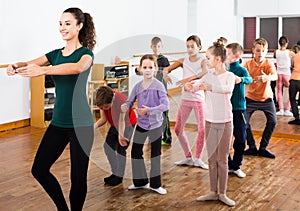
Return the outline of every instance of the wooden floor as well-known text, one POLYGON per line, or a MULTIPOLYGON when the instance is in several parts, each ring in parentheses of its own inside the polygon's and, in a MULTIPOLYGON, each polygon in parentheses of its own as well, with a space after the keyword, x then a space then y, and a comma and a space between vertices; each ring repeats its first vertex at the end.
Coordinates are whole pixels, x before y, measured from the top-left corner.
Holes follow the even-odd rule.
MULTIPOLYGON (((236 206, 231 208, 218 201, 206 202, 197 202, 195 198, 209 191, 209 182, 208 171, 193 167, 175 167, 174 162, 183 158, 183 153, 175 134, 173 144, 169 147, 163 147, 162 154, 162 178, 163 186, 169 192, 165 195, 160 195, 149 190, 127 190, 128 185, 132 184, 129 152, 126 170, 126 178, 121 185, 114 187, 104 185, 103 178, 110 174, 107 160, 102 147, 106 128, 97 130, 93 147, 88 175, 88 193, 84 207, 85 211, 106 210, 236 210, 300 210, 300 144, 299 139, 300 135, 299 126, 287 125, 288 117, 280 117, 273 137, 268 148, 277 155, 276 159, 248 156, 244 158, 242 169, 248 176, 244 179, 238 178, 234 175, 229 175, 227 195, 236 201, 236 206)), ((32 127, 23 128, 0 133, 0 211, 16 210, 37 211, 51 211, 56 210, 53 203, 41 187, 33 178, 30 172, 33 159, 44 130, 32 127)), ((52 171, 58 178, 67 200, 70 186, 69 177, 69 150, 68 147, 53 167, 52 171)), ((252 123, 255 129, 263 128, 264 122, 263 118, 258 112, 252 123)), ((196 134, 192 127, 186 130, 193 146, 196 134)), ((145 146, 145 157, 148 166, 149 160, 148 146, 145 146)), ((256 130, 255 134, 259 141, 260 130, 256 130)), ((206 161, 206 153, 203 156, 206 161)))

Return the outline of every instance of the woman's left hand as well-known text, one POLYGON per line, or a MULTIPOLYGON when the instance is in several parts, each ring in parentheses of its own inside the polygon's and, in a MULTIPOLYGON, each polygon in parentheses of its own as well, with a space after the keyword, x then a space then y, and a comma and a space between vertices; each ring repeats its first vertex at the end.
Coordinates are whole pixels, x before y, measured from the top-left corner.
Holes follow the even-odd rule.
POLYGON ((39 66, 35 64, 29 64, 29 65, 22 67, 16 69, 16 72, 20 75, 24 77, 34 77, 39 76, 45 74, 45 72, 43 68, 44 67, 39 66))

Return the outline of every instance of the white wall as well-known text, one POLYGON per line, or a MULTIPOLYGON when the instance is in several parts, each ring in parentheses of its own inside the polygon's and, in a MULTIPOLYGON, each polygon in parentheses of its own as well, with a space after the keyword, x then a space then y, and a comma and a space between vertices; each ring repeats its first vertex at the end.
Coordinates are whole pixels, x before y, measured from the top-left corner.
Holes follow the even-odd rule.
MULTIPOLYGON (((58 23, 60 16, 64 9, 74 6, 80 7, 84 12, 88 12, 93 16, 96 27, 98 43, 94 52, 96 57, 95 62, 103 62, 107 63, 112 61, 112 57, 116 55, 125 56, 130 56, 135 52, 140 53, 149 52, 149 37, 145 36, 145 41, 141 40, 138 44, 134 40, 124 46, 119 46, 111 51, 105 51, 103 54, 103 49, 108 48, 120 40, 129 39, 135 36, 142 36, 148 34, 170 35, 176 39, 185 39, 186 33, 185 29, 187 12, 186 7, 187 2, 180 0, 166 0, 162 1, 158 0, 147 1, 133 0, 121 0, 99 1, 87 0, 75 1, 59 0, 43 1, 31 0, 25 1, 9 0, 1 0, 0 15, 1 22, 0 45, 1 52, 0 57, 0 64, 4 64, 33 59, 44 54, 53 49, 61 47, 64 45, 58 30, 58 23)), ((0 95, 1 99, 0 112, 0 124, 25 119, 30 117, 30 80, 26 78, 22 78, 18 76, 8 77, 5 73, 5 69, 0 69, 0 95)), ((169 45, 171 50, 174 51, 173 45, 169 45)))
MULTIPOLYGON (((95 62, 111 63, 114 56, 118 55, 122 57, 130 58, 132 54, 150 52, 150 37, 157 34, 163 38, 164 52, 177 51, 185 51, 185 39, 192 34, 200 35, 204 49, 211 45, 214 40, 223 35, 231 41, 238 41, 242 43, 243 36, 242 31, 242 20, 243 16, 263 15, 296 14, 298 0, 267 0, 261 1, 229 0, 225 1, 219 0, 202 1, 198 0, 115 0, 105 1, 83 0, 57 0, 45 1, 29 0, 25 1, 13 0, 0 0, 0 25, 1 29, 0 38, 0 64, 10 63, 29 60, 44 54, 53 49, 64 46, 58 30, 58 21, 63 10, 72 6, 79 6, 84 12, 88 12, 93 16, 97 32, 97 45, 95 51, 95 62), (233 14, 237 8, 237 15, 233 14)), ((30 117, 29 86, 30 80, 18 76, 10 77, 6 76, 5 69, 0 69, 0 124, 28 118, 30 117)))

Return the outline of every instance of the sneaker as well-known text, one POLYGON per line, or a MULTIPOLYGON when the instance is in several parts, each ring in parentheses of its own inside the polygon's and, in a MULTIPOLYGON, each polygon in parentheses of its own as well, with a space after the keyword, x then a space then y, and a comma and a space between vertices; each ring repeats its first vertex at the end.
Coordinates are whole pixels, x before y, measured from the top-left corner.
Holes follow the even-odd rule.
POLYGON ((275 113, 277 114, 275 115, 279 116, 283 116, 284 114, 284 112, 285 111, 281 110, 275 113))
POLYGON ((209 193, 205 195, 201 196, 196 199, 198 201, 205 201, 218 200, 219 197, 218 194, 214 193, 210 192, 212 193, 209 193))
POLYGON ((299 119, 296 119, 289 121, 288 124, 300 125, 300 120, 299 119))
POLYGON ((106 183, 110 182, 108 181, 114 178, 115 177, 117 177, 113 174, 108 177, 105 177, 104 180, 105 184, 106 183))
POLYGON ((186 158, 180 161, 175 162, 176 165, 185 165, 194 166, 194 162, 193 158, 189 157, 187 158, 186 158))
POLYGON ((133 184, 128 187, 128 190, 145 189, 149 189, 149 183, 145 184, 147 185, 141 186, 136 186, 133 184))
POLYGON ((246 177, 246 174, 240 169, 236 170, 231 170, 233 171, 229 173, 233 173, 236 174, 239 178, 243 178, 246 177))
POLYGON ((161 187, 157 188, 151 188, 150 186, 150 189, 162 195, 166 194, 167 192, 167 190, 161 187))
POLYGON ((275 157, 276 156, 267 150, 265 149, 261 149, 258 151, 258 155, 264 157, 270 158, 274 159, 275 157))
POLYGON ((111 186, 115 186, 121 184, 123 180, 123 178, 121 177, 115 176, 115 177, 111 179, 106 183, 111 186))
POLYGON ((255 146, 255 148, 250 147, 249 149, 248 147, 248 149, 244 151, 244 155, 258 155, 258 151, 255 146))
POLYGON ((226 204, 226 205, 231 206, 235 206, 235 201, 234 201, 226 196, 225 194, 220 194, 219 196, 219 200, 226 204))
POLYGON ((284 116, 287 116, 292 117, 293 115, 293 113, 291 111, 287 110, 284 111, 284 116))
POLYGON ((194 166, 199 167, 201 167, 203 169, 208 169, 208 165, 203 162, 200 158, 196 158, 194 161, 194 166))
POLYGON ((162 141, 161 145, 164 146, 170 146, 171 144, 172 143, 168 142, 162 140, 162 141))

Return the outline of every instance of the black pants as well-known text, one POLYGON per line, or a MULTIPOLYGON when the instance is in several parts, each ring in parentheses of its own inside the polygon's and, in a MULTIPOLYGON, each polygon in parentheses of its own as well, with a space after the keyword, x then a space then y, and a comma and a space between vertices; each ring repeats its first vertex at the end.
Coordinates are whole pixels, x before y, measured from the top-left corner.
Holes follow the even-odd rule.
POLYGON ((296 96, 299 91, 300 93, 300 80, 290 80, 289 93, 289 97, 291 105, 293 116, 296 118, 294 119, 299 119, 299 112, 298 108, 300 97, 299 97, 298 101, 298 105, 296 101, 296 96))
POLYGON ((274 103, 272 99, 269 99, 263 102, 255 101, 252 100, 248 98, 246 98, 246 106, 247 126, 247 145, 251 148, 257 147, 255 145, 255 140, 252 133, 250 124, 250 120, 253 113, 258 110, 263 111, 267 120, 262 136, 260 144, 260 149, 265 149, 268 145, 276 125, 277 120, 276 117, 276 111, 274 103))
POLYGON ((87 173, 89 161, 89 157, 93 142, 94 136, 94 131, 93 126, 76 128, 62 128, 51 125, 47 128, 36 154, 32 168, 32 173, 33 175, 49 195, 56 205, 58 210, 69 210, 60 185, 56 178, 50 171, 51 167, 63 152, 68 143, 70 143, 71 175, 71 187, 69 196, 71 208, 72 211, 82 210, 87 191, 87 173))
POLYGON ((240 169, 240 167, 242 164, 243 156, 246 144, 246 130, 247 124, 246 115, 246 111, 241 110, 237 111, 233 111, 233 134, 234 138, 233 147, 234 150, 233 159, 231 157, 229 153, 228 161, 228 165, 229 169, 236 170, 240 169))
POLYGON ((163 112, 164 119, 163 126, 163 141, 165 141, 165 142, 170 144, 172 143, 172 139, 170 125, 168 113, 168 111, 164 111, 166 112, 163 112))
MULTIPOLYGON (((123 177, 124 175, 126 164, 126 150, 129 146, 121 146, 118 139, 119 133, 116 127, 110 127, 107 134, 105 143, 104 144, 104 150, 111 167, 112 174, 117 175, 115 176, 123 177)), ((124 132, 124 136, 130 140, 134 129, 134 125, 130 127, 126 127, 124 132)))
POLYGON ((138 187, 146 185, 148 182, 148 178, 145 164, 143 156, 143 150, 144 144, 148 136, 151 147, 151 159, 150 182, 150 187, 157 188, 161 187, 161 141, 162 127, 157 128, 152 130, 146 130, 138 126, 137 125, 133 140, 132 151, 131 149, 132 166, 133 184, 138 187))

